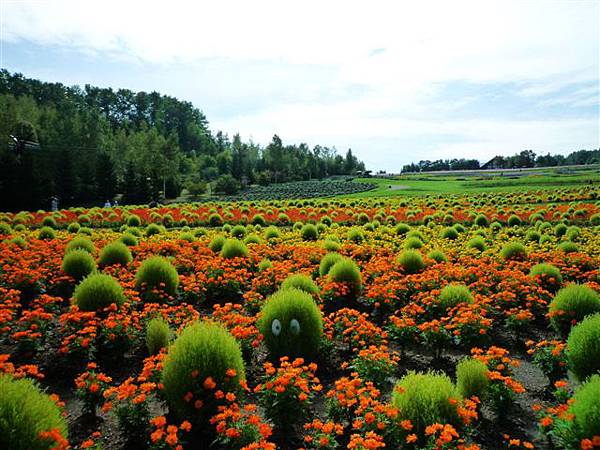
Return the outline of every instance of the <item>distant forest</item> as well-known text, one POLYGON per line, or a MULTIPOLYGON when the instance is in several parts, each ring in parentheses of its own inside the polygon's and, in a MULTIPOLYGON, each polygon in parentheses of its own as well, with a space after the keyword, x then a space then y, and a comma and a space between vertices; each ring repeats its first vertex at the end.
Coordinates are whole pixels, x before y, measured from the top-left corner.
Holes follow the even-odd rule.
POLYGON ((596 164, 600 163, 600 149, 596 150, 583 150, 575 151, 566 156, 560 155, 552 155, 549 153, 545 155, 538 155, 531 150, 525 150, 512 156, 497 156, 487 163, 482 166, 477 159, 452 159, 431 161, 425 160, 403 166, 402 172, 405 173, 453 170, 476 170, 481 168, 500 169, 526 168, 541 167, 548 167, 570 165, 579 165, 596 164))
POLYGON ((231 194, 249 184, 265 184, 314 179, 337 175, 351 175, 364 171, 364 164, 355 157, 350 149, 343 155, 337 154, 336 149, 317 145, 311 149, 307 144, 287 145, 275 134, 268 146, 262 147, 252 142, 243 142, 237 134, 230 139, 225 133, 210 131, 208 120, 201 111, 188 102, 154 92, 135 92, 125 89, 100 88, 88 85, 68 87, 60 83, 49 83, 0 70, 0 210, 48 208, 51 196, 58 196, 61 206, 103 202, 121 194, 124 203, 142 203, 165 196, 171 198, 178 196, 184 187, 194 194, 204 193, 209 183, 213 191, 231 194))

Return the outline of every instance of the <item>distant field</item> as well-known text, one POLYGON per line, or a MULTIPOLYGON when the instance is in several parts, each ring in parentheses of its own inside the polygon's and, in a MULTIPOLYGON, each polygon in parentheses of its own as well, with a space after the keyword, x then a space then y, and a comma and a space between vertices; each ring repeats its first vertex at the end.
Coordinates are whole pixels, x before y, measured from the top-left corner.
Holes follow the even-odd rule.
POLYGON ((353 194, 349 197, 360 198, 377 196, 381 197, 410 196, 443 193, 465 193, 511 191, 517 191, 555 188, 560 187, 574 187, 600 183, 600 168, 583 170, 567 171, 563 169, 543 169, 526 172, 510 172, 501 176, 496 174, 483 176, 479 173, 455 175, 443 174, 421 174, 397 176, 392 178, 364 178, 355 181, 375 184, 376 188, 370 191, 353 194))

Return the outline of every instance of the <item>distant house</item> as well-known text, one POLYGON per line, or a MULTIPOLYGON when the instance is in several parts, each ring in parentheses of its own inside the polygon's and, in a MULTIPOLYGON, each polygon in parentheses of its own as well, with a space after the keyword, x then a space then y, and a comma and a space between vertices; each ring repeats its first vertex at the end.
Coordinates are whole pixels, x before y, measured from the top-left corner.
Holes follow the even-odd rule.
POLYGON ((481 166, 481 169, 503 169, 505 164, 505 158, 501 156, 496 156, 481 166))

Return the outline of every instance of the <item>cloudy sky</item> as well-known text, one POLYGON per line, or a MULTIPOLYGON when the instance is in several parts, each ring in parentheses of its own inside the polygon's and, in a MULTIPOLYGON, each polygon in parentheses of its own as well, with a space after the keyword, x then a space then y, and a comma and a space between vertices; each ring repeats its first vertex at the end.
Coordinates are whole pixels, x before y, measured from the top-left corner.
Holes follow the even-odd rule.
POLYGON ((329 145, 343 151, 350 147, 372 169, 399 170, 404 163, 426 159, 469 157, 485 160, 497 154, 512 154, 525 149, 560 153, 600 147, 600 0, 406 1, 243 1, 25 0, 1 0, 1 67, 43 80, 150 91, 154 90, 191 101, 207 115, 212 128, 266 144, 275 132, 286 142, 329 145))

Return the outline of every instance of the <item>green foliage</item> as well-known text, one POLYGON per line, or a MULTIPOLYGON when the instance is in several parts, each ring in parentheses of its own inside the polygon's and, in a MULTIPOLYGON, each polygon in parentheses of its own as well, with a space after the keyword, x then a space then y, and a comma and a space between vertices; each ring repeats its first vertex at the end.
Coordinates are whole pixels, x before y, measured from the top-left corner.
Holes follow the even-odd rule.
POLYGON ((252 234, 247 235, 245 239, 244 238, 243 243, 247 245, 252 244, 260 244, 262 241, 258 235, 252 233, 252 234))
POLYGON ((157 224, 153 223, 147 225, 145 232, 146 236, 148 237, 160 234, 162 231, 161 227, 157 224))
POLYGON ((404 223, 401 223, 397 224, 394 230, 397 235, 404 235, 410 231, 410 226, 404 223))
POLYGON ((244 243, 236 239, 227 239, 223 245, 221 252, 221 257, 228 258, 248 257, 249 253, 244 243))
POLYGON ((43 227, 39 230, 38 235, 38 239, 43 240, 51 240, 55 238, 55 232, 53 228, 47 227, 43 227))
POLYGON ((450 309, 461 303, 473 303, 474 299, 469 289, 465 285, 457 284, 449 284, 442 289, 438 298, 438 305, 444 310, 450 309))
POLYGON ((574 242, 568 241, 566 241, 559 244, 558 244, 557 248, 563 252, 566 253, 570 253, 577 252, 578 250, 578 246, 574 242))
POLYGON ((65 248, 65 253, 74 250, 84 250, 93 255, 96 251, 95 247, 93 243, 90 239, 83 237, 76 237, 70 241, 65 248))
POLYGON ((140 227, 142 223, 140 217, 134 214, 132 214, 127 217, 126 223, 128 227, 140 227))
POLYGON ((56 220, 51 216, 46 216, 42 221, 42 225, 45 227, 47 227, 55 229, 57 226, 56 220))
POLYGON ((79 223, 75 222, 73 222, 68 225, 67 230, 70 233, 77 233, 81 227, 79 223))
POLYGON ((485 239, 483 237, 477 236, 468 241, 467 244, 467 248, 471 248, 476 249, 479 251, 484 251, 486 247, 485 239))
POLYGON ((446 227, 442 232, 442 238, 452 240, 457 239, 459 234, 458 231, 453 227, 446 227))
POLYGON ((329 239, 325 239, 327 240, 324 240, 322 246, 326 251, 331 252, 336 252, 340 250, 341 249, 341 245, 337 242, 329 239))
POLYGON ((480 215, 477 215, 474 221, 474 224, 480 227, 487 227, 489 223, 489 222, 486 216, 482 214, 478 214, 480 215))
POLYGON ((563 278, 559 269, 551 264, 545 263, 541 263, 535 265, 531 267, 529 274, 530 277, 539 278, 541 285, 546 289, 550 291, 554 291, 556 289, 562 284, 563 278))
POLYGON ((318 237, 318 231, 315 225, 311 224, 306 224, 301 228, 300 232, 302 239, 307 241, 316 240, 318 237))
POLYGON ((133 259, 131 252, 127 246, 127 245, 120 241, 115 241, 108 244, 101 249, 98 262, 101 267, 104 267, 113 265, 117 265, 127 266, 133 259))
POLYGON ((210 242, 208 246, 209 249, 215 253, 220 252, 221 252, 222 249, 226 241, 227 240, 225 236, 221 235, 216 235, 210 242))
POLYGON ((264 258, 266 259, 261 260, 258 265, 258 269, 259 271, 263 271, 269 268, 273 268, 272 263, 269 259, 264 258))
POLYGON ((123 289, 117 280, 106 274, 95 273, 86 277, 79 283, 75 289, 73 296, 75 300, 75 304, 83 311, 96 311, 104 309, 114 303, 118 306, 122 305, 125 300, 123 289))
POLYGON ((507 224, 511 227, 517 226, 521 224, 522 221, 521 220, 518 216, 513 214, 508 219, 507 224))
POLYGON ((440 250, 432 250, 427 254, 428 258, 432 259, 437 263, 447 262, 448 260, 447 256, 440 250))
POLYGON ((319 288, 309 276, 301 274, 295 274, 289 276, 283 281, 281 285, 281 289, 285 289, 294 288, 301 290, 313 296, 319 295, 319 288))
POLYGON ((332 266, 343 258, 339 253, 332 252, 325 255, 321 260, 319 267, 319 275, 322 277, 328 274, 332 266))
POLYGON ((569 363, 569 368, 581 382, 582 381, 594 374, 600 373, 600 314, 595 314, 586 317, 579 323, 572 328, 569 334, 567 342, 567 355, 569 363))
POLYGON ((573 433, 576 438, 577 445, 584 439, 593 439, 594 436, 600 435, 600 402, 597 400, 600 399, 600 375, 594 375, 577 390, 569 407, 569 413, 574 414, 573 427, 573 433))
POLYGON ((130 233, 131 232, 126 232, 122 234, 122 235, 119 239, 122 243, 128 246, 136 246, 138 243, 137 237, 130 233))
POLYGON ((168 259, 159 256, 155 256, 144 260, 137 270, 135 278, 136 282, 136 287, 139 289, 144 288, 147 292, 156 289, 163 291, 172 296, 175 296, 179 283, 179 276, 175 268, 168 259))
POLYGON ((578 322, 588 315, 600 312, 600 296, 592 289, 585 285, 571 284, 558 292, 550 304, 549 309, 552 324, 555 329, 566 334, 571 326, 572 321, 578 322))
POLYGON ((267 240, 271 240, 276 239, 280 237, 280 233, 277 227, 268 227, 265 231, 265 237, 267 240))
POLYGON ((489 385, 488 372, 488 368, 482 361, 472 358, 465 358, 459 362, 456 368, 457 386, 458 391, 463 398, 468 398, 473 396, 477 396, 481 399, 483 398, 489 385))
POLYGON ((251 223, 255 225, 266 226, 266 221, 263 215, 259 214, 255 214, 257 215, 254 215, 251 221, 251 223))
POLYGON ((212 415, 216 412, 218 404, 214 397, 214 389, 222 389, 226 392, 240 392, 239 380, 245 380, 245 371, 240 346, 233 336, 220 325, 209 322, 197 322, 185 328, 170 347, 164 361, 161 379, 164 386, 163 393, 169 404, 171 410, 181 418, 187 419, 205 426, 209 426, 208 421, 212 415), (216 385, 213 389, 203 385, 209 376, 216 385), (194 408, 194 403, 198 400, 203 401, 203 407, 199 409, 194 408), (228 377, 227 372, 230 368, 236 372, 234 377, 228 377), (192 393, 192 398, 186 401, 187 393, 192 393))
POLYGON ((162 348, 166 348, 168 346, 171 333, 168 323, 160 316, 149 321, 146 326, 145 343, 150 355, 158 354, 162 348))
POLYGON ((566 234, 568 228, 565 224, 559 223, 554 228, 554 232, 557 237, 561 237, 566 234))
POLYGON ((518 242, 510 242, 504 246, 501 250, 501 257, 505 260, 524 260, 527 256, 527 249, 522 243, 518 242))
POLYGON ((343 258, 335 263, 329 270, 328 275, 331 280, 338 283, 344 283, 350 286, 354 294, 362 289, 362 279, 360 270, 354 261, 349 258, 343 258))
POLYGON ((458 401, 460 396, 450 378, 445 375, 432 372, 428 373, 420 373, 410 372, 398 381, 392 394, 391 404, 399 410, 398 420, 411 420, 414 432, 421 436, 427 426, 436 423, 448 423, 457 426, 460 422, 456 406, 452 404, 452 400, 458 401))
POLYGON ((0 448, 7 450, 49 450, 55 446, 55 441, 40 438, 40 433, 56 429, 63 438, 67 438, 67 424, 59 408, 53 400, 39 389, 35 383, 28 379, 14 379, 9 375, 0 374, 0 448))
POLYGON ((218 213, 214 213, 210 215, 208 220, 210 225, 216 227, 216 226, 220 226, 223 224, 223 220, 221 216, 218 213))
POLYGON ((398 263, 401 267, 404 272, 410 274, 414 274, 419 272, 424 269, 425 265, 422 255, 417 250, 409 249, 402 252, 398 258, 398 263))
POLYGON ((80 280, 92 273, 96 270, 96 264, 93 257, 85 250, 77 249, 66 253, 63 258, 62 269, 65 273, 76 280, 80 280))
POLYGON ((262 308, 261 315, 257 323, 259 330, 264 337, 265 343, 272 358, 278 360, 281 356, 312 358, 317 354, 323 329, 323 325, 321 312, 311 296, 304 291, 294 288, 280 290, 269 297, 262 308))
POLYGON ((235 225, 231 230, 231 235, 239 239, 245 236, 246 234, 246 228, 242 225, 235 225))
POLYGON ((358 244, 362 242, 364 240, 364 236, 361 230, 357 228, 351 228, 348 233, 347 238, 351 241, 358 244))

